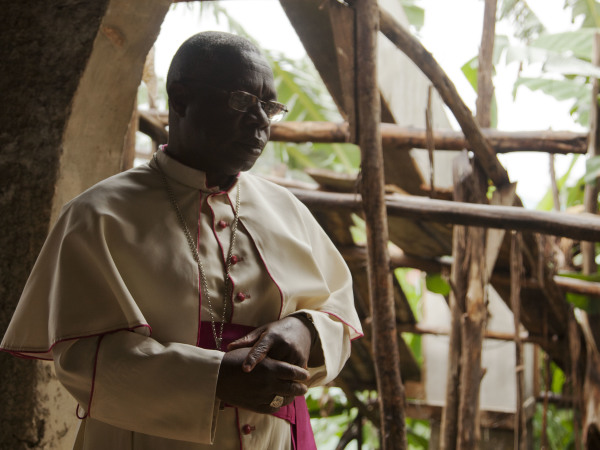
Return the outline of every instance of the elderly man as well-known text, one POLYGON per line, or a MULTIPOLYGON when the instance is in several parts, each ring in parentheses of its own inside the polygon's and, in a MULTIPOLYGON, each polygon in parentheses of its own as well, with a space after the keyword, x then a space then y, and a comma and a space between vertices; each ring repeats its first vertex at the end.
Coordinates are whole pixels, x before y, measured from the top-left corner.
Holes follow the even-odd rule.
POLYGON ((362 334, 353 304, 351 277, 341 257, 308 210, 286 190, 245 172, 253 166, 268 140, 270 123, 285 114, 285 106, 277 102, 272 71, 256 47, 241 37, 208 31, 189 38, 175 54, 167 79, 170 143, 154 155, 150 163, 104 180, 67 204, 40 254, 1 347, 15 355, 54 360, 58 378, 78 401, 81 424, 75 448, 90 449, 304 449, 315 448, 303 394, 308 386, 329 382, 339 373, 350 352, 350 340, 362 334))

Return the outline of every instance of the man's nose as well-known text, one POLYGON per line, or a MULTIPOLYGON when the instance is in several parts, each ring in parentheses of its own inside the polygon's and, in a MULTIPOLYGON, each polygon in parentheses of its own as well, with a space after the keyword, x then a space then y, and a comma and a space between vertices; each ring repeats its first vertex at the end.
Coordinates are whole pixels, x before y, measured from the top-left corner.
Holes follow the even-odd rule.
POLYGON ((261 103, 257 101, 257 103, 251 106, 248 110, 246 114, 250 122, 256 124, 260 128, 265 128, 270 125, 270 121, 263 108, 261 103))

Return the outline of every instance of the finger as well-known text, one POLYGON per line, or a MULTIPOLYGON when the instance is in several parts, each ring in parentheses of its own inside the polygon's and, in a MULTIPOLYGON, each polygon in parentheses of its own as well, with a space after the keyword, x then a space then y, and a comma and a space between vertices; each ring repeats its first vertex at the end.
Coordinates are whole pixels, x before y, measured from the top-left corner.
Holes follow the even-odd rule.
POLYGON ((310 377, 309 371, 299 366, 293 365, 286 362, 281 361, 271 360, 271 362, 274 366, 275 376, 281 380, 296 381, 302 382, 304 381, 308 381, 310 377))
POLYGON ((242 367, 245 372, 249 372, 253 370, 255 366, 265 359, 267 355, 273 344, 273 339, 267 334, 263 334, 253 346, 242 364, 242 367))
POLYGON ((264 327, 260 327, 252 331, 246 335, 230 343, 227 347, 228 351, 234 350, 236 349, 249 347, 253 346, 260 337, 264 331, 264 327))
POLYGON ((304 395, 307 391, 307 386, 303 383, 292 381, 287 381, 276 384, 278 385, 275 388, 277 395, 280 395, 286 398, 288 397, 295 398, 293 397, 304 395))

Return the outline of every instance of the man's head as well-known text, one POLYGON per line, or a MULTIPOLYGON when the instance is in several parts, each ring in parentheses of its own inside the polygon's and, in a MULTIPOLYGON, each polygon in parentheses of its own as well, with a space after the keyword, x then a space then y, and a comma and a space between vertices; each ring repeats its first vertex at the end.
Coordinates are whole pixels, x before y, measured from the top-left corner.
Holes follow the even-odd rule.
POLYGON ((169 97, 169 153, 185 164, 207 172, 210 181, 220 184, 237 173, 251 168, 262 151, 269 137, 269 120, 259 102, 248 107, 245 113, 232 108, 237 98, 231 98, 231 92, 242 91, 252 94, 262 101, 273 101, 276 97, 272 72, 266 60, 254 45, 242 37, 220 32, 203 32, 195 35, 185 41, 174 56, 167 77, 167 90, 169 97))

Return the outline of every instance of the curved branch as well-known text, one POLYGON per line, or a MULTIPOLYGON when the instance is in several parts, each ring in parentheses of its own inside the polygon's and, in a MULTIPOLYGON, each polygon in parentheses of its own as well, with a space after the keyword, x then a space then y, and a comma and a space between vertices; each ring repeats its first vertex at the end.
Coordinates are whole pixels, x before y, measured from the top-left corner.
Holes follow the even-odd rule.
POLYGON ((431 81, 446 104, 451 109, 485 172, 498 188, 510 182, 507 172, 497 159, 494 151, 483 135, 480 128, 474 119, 471 112, 461 99, 454 85, 434 58, 430 52, 388 13, 379 7, 380 19, 380 28, 383 34, 412 60, 431 81))

